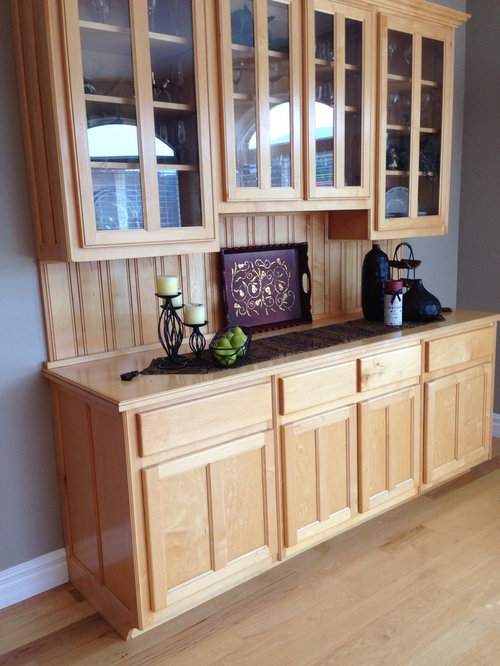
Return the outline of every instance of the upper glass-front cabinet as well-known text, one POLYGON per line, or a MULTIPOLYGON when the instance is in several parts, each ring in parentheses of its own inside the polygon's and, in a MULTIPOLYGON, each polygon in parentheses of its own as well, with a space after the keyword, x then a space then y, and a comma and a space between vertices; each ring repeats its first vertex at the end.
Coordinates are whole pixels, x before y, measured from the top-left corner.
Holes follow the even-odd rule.
POLYGON ((298 0, 219 0, 219 18, 221 31, 220 50, 222 81, 222 110, 224 125, 225 172, 222 177, 225 201, 298 199, 302 196, 301 186, 300 51, 300 4, 298 0))
POLYGON ((329 0, 315 0, 307 9, 307 54, 306 63, 307 127, 307 185, 309 198, 367 197, 370 190, 370 127, 372 98, 370 92, 372 52, 372 13, 329 0))
POLYGON ((452 86, 451 43, 451 31, 446 29, 381 15, 381 51, 380 130, 378 230, 401 230, 402 235, 408 228, 423 233, 443 233, 446 229, 450 165, 452 86))
POLYGON ((204 14, 203 0, 68 0, 62 4, 68 54, 71 100, 81 198, 84 247, 119 246, 130 244, 175 243, 178 251, 190 251, 192 245, 214 240, 214 218, 211 200, 211 189, 202 180, 210 171, 210 157, 206 141, 203 153, 200 136, 209 137, 206 86, 199 86, 199 79, 206 81, 204 14))

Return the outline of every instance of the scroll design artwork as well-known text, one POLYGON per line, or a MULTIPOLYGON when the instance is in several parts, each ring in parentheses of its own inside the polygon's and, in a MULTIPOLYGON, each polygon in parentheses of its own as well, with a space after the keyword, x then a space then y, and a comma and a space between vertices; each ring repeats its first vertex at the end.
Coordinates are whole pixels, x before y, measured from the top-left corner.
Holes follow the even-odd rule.
POLYGON ((222 248, 221 253, 223 281, 223 293, 228 325, 244 325, 260 330, 275 328, 311 321, 310 290, 310 276, 307 260, 307 243, 261 246, 252 246, 244 248, 222 248))
POLYGON ((233 307, 236 318, 240 316, 259 316, 264 313, 267 317, 270 313, 287 312, 292 312, 296 304, 296 296, 291 284, 293 278, 290 266, 278 256, 276 259, 264 259, 248 260, 236 263, 231 270, 231 290, 234 300, 233 307))

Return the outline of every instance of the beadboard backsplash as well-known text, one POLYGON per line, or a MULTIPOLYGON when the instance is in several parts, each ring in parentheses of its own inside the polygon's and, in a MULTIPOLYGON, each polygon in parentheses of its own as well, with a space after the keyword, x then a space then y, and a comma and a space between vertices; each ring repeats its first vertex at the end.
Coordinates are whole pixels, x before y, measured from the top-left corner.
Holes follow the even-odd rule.
MULTIPOLYGON (((157 324, 159 313, 159 300, 155 295, 157 274, 179 274, 184 302, 203 302, 207 306, 208 333, 214 333, 223 323, 218 253, 209 253, 137 259, 74 263, 49 263, 41 265, 41 284, 49 361, 58 361, 121 350, 158 343, 157 324)), ((361 306, 361 269, 364 256, 371 246, 371 241, 329 241, 327 237, 327 219, 323 213, 220 218, 220 247, 227 247, 302 242, 307 240, 309 263, 312 280, 312 313, 315 320, 359 310, 361 306)), ((398 241, 381 241, 381 246, 391 258, 398 241)))

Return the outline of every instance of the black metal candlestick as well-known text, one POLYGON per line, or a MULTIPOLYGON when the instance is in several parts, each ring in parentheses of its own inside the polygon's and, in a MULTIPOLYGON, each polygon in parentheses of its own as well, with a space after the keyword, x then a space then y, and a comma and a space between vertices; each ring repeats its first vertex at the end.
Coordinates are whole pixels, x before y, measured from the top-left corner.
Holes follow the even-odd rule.
POLYGON ((196 362, 200 362, 202 360, 201 357, 206 345, 206 341, 204 336, 200 330, 200 326, 204 326, 207 325, 208 321, 203 322, 205 323, 199 324, 184 324, 188 326, 193 329, 190 335, 189 340, 189 346, 191 350, 195 356, 196 362))
POLYGON ((184 335, 184 326, 176 310, 184 306, 174 306, 172 300, 181 294, 181 292, 175 295, 164 295, 156 293, 157 297, 164 300, 161 306, 161 311, 158 323, 158 332, 159 340, 166 354, 165 359, 158 366, 163 369, 173 363, 180 365, 185 365, 187 361, 186 357, 178 355, 178 351, 182 343, 184 335))

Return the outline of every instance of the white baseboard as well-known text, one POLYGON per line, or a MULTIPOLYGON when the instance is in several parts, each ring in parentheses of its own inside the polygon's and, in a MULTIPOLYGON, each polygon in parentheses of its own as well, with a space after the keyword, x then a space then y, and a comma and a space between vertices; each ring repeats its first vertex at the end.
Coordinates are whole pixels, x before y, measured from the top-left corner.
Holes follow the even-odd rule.
POLYGON ((65 550, 62 548, 0 572, 0 609, 6 607, 69 581, 65 550))
POLYGON ((500 414, 493 413, 493 436, 499 438, 500 438, 500 414))

